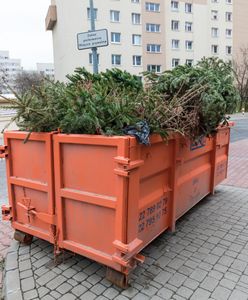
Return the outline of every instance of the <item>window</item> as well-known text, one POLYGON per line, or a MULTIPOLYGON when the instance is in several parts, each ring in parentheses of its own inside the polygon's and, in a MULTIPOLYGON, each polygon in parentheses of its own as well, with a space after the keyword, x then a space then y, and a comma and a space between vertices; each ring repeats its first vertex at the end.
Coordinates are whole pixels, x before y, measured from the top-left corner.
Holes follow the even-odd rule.
POLYGON ((218 0, 213 0, 210 2, 214 3, 218 3, 218 0))
POLYGON ((173 68, 179 65, 180 61, 181 60, 177 58, 173 58, 172 61, 172 66, 173 68))
POLYGON ((192 32, 192 22, 185 22, 185 31, 188 32, 192 32))
POLYGON ((141 1, 137 0, 131 0, 132 3, 139 3, 141 1))
POLYGON ((232 20, 232 13, 230 12, 226 12, 226 21, 231 22, 232 20))
POLYGON ((147 71, 157 73, 161 73, 161 65, 154 65, 150 64, 148 65, 147 66, 147 71))
POLYGON ((121 55, 112 54, 112 65, 121 65, 121 55))
POLYGON ((134 55, 133 58, 133 66, 141 66, 141 63, 142 57, 137 55, 134 55))
POLYGON ((218 37, 219 30, 217 29, 219 28, 213 27, 211 29, 211 33, 212 37, 218 37))
POLYGON ((179 2, 177 1, 171 1, 171 10, 174 11, 178 11, 179 9, 179 2))
POLYGON ((160 32, 160 26, 159 24, 155 24, 147 23, 146 26, 146 31, 149 32, 160 32))
POLYGON ((185 12, 188 13, 192 13, 192 4, 190 3, 185 3, 185 12))
POLYGON ((218 45, 212 45, 211 48, 212 54, 218 54, 218 45))
POLYGON ((186 50, 192 50, 193 48, 193 41, 187 40, 185 42, 185 46, 186 50))
MULTIPOLYGON (((92 53, 89 53, 89 63, 92 64, 93 64, 93 57, 92 53)), ((97 61, 99 65, 99 54, 97 54, 97 61)))
POLYGON ((232 29, 226 29, 226 36, 227 38, 231 38, 232 36, 232 29))
POLYGON ((110 18, 111 22, 119 22, 120 20, 120 11, 112 10, 110 12, 110 18))
POLYGON ((180 41, 176 39, 172 39, 172 49, 179 49, 179 45, 180 41))
POLYGON ((178 31, 179 29, 179 21, 175 20, 172 20, 171 23, 171 29, 174 31, 178 31))
POLYGON ((159 12, 160 10, 160 4, 158 3, 146 2, 146 11, 159 12))
POLYGON ((232 4, 232 0, 226 0, 227 5, 228 4, 232 4))
POLYGON ((227 55, 231 55, 232 53, 232 47, 230 46, 226 46, 226 53, 227 55))
POLYGON ((141 15, 137 13, 132 13, 132 24, 141 24, 141 15))
POLYGON ((218 20, 218 11, 216 10, 212 10, 211 12, 211 16, 212 20, 218 20))
POLYGON ((162 52, 161 51, 161 45, 157 44, 147 44, 147 52, 158 53, 162 52))
POLYGON ((135 34, 133 34, 132 37, 132 44, 135 45, 141 45, 141 35, 135 34))
POLYGON ((111 32, 111 42, 114 43, 120 43, 121 41, 121 33, 115 32, 111 32))
POLYGON ((191 66, 193 66, 193 59, 186 59, 186 65, 191 66))
MULTIPOLYGON (((87 18, 90 19, 91 19, 91 17, 90 8, 87 8, 87 18)), ((94 18, 96 21, 97 17, 97 13, 98 11, 95 7, 94 10, 94 18)))

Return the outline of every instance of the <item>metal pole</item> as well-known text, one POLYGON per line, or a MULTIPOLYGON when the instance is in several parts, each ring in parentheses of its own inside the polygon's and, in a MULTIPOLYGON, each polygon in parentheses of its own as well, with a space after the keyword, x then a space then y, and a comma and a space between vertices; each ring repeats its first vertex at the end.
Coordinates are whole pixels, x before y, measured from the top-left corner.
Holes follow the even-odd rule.
MULTIPOLYGON (((98 72, 98 64, 97 49, 98 48, 94 47, 90 50, 92 50, 93 69, 93 73, 97 74, 98 72)), ((91 26, 91 31, 95 31, 95 18, 94 5, 93 0, 89 0, 90 2, 90 10, 91 26)))

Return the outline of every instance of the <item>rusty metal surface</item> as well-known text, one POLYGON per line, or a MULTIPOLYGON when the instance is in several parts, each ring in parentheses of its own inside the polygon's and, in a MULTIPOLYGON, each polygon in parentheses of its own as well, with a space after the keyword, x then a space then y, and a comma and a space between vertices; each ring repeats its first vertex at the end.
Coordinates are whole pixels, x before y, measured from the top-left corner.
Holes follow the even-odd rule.
POLYGON ((14 233, 14 238, 15 240, 20 242, 21 243, 28 245, 30 245, 32 242, 33 236, 17 230, 14 233))
POLYGON ((129 286, 128 280, 128 276, 127 275, 117 271, 110 268, 107 268, 106 273, 106 279, 113 283, 115 285, 123 289, 127 289, 129 286))

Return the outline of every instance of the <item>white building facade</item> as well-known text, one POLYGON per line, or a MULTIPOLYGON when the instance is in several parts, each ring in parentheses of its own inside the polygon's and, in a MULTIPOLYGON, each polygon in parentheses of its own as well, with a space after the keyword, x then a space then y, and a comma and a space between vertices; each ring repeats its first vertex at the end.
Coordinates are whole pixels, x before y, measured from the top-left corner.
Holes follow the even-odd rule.
MULTIPOLYGON (((0 49, 0 76, 5 78, 6 81, 7 79, 7 83, 11 88, 15 89, 15 81, 16 75, 20 73, 22 70, 21 64, 21 60, 19 59, 14 59, 9 57, 9 51, 1 51, 0 49)), ((4 84, 0 83, 0 94, 4 94, 11 93, 8 89, 4 84)))
MULTIPOLYGON (((234 47, 237 51, 241 42, 239 36, 239 30, 235 27, 243 25, 243 33, 248 29, 247 21, 240 22, 238 15, 240 10, 248 7, 248 0, 174 0, 94 0, 96 25, 96 29, 107 29, 109 37, 109 46, 104 48, 98 48, 99 58, 99 71, 115 67, 126 70, 133 74, 138 75, 147 70, 159 73, 172 68, 179 64, 194 64, 203 57, 216 56, 226 60, 232 60, 234 53, 234 47), (235 48, 232 44, 235 39, 235 48)), ((74 68, 83 66, 92 72, 92 59, 90 50, 78 51, 76 35, 80 32, 87 32, 90 28, 89 0, 52 0, 46 19, 46 28, 53 31, 53 36, 55 71, 55 79, 64 80, 67 73, 73 73, 74 68)), ((248 43, 248 36, 243 43, 248 43)))
POLYGON ((42 75, 42 76, 47 77, 52 80, 54 79, 54 64, 52 63, 38 63, 36 64, 37 68, 37 72, 42 75))

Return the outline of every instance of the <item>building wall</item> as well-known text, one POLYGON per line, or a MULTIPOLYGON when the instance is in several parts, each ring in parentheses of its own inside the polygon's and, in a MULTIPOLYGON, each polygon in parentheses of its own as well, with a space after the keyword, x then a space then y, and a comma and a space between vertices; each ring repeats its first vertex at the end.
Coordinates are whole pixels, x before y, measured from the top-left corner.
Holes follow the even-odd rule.
POLYGON ((211 56, 210 44, 209 39, 210 33, 210 29, 208 24, 209 18, 209 10, 208 6, 205 1, 194 1, 196 2, 193 8, 194 9, 193 16, 193 31, 192 35, 193 39, 193 59, 194 63, 195 63, 205 56, 206 57, 211 56))
MULTIPOLYGON (((172 68, 174 59, 179 59, 181 64, 191 61, 195 63, 203 57, 217 56, 225 60, 231 60, 235 51, 243 41, 248 43, 247 25, 248 7, 247 0, 232 0, 231 4, 226 0, 177 0, 179 4, 178 10, 172 9, 170 0, 93 0, 97 11, 96 29, 108 28, 109 36, 109 47, 97 48, 100 55, 99 70, 103 71, 107 68, 117 67, 138 75, 147 70, 148 65, 160 66, 160 71, 172 68), (110 22, 110 10, 116 10, 120 12, 120 22, 110 22), (154 24, 160 24, 160 32, 148 32, 146 27, 147 23, 154 24), (121 43, 111 42, 111 32, 121 32, 121 43), (132 45, 132 34, 142 35, 142 45, 132 45), (159 11, 146 11, 146 2, 159 4, 159 11), (161 45, 160 51, 156 53, 147 51, 147 44, 161 45), (141 15, 141 24, 133 25, 131 16, 134 12, 141 15), (121 65, 112 65, 111 58, 112 54, 121 55, 121 65), (133 66, 133 56, 142 56, 141 65, 133 66), (172 20, 179 20, 179 30, 172 30, 172 20), (185 29, 185 22, 192 22, 192 31, 188 33, 185 29), (179 49, 172 49, 172 40, 179 40, 179 49), (184 7, 188 4, 192 4, 192 12, 186 12, 184 7), (186 41, 192 42, 192 49, 186 49, 186 41), (226 20, 226 13, 230 13, 233 20, 226 20), (228 38, 226 33, 228 28, 231 34, 228 38), (218 30, 216 36, 212 35, 214 30, 218 30), (216 53, 212 52, 216 44, 216 53), (212 17, 217 11, 217 18, 212 17)), ((76 33, 89 31, 90 21, 87 16, 88 1, 74 0, 51 0, 57 9, 57 21, 53 29, 55 72, 56 79, 64 80, 66 74, 71 73, 77 67, 83 66, 92 72, 92 65, 89 61, 90 50, 77 50, 76 33)))
MULTIPOLYGON (((142 34, 142 25, 133 25, 131 21, 131 13, 140 13, 141 6, 134 3, 123 1, 103 0, 94 0, 95 8, 98 8, 96 24, 96 29, 102 29, 107 28, 109 33, 109 46, 106 48, 98 48, 98 52, 100 56, 99 67, 99 71, 103 71, 107 68, 115 67, 111 63, 111 54, 121 55, 121 65, 115 66, 121 69, 125 69, 132 73, 137 74, 143 71, 142 66, 132 66, 132 59, 133 55, 142 55, 142 46, 132 46, 132 34, 142 34), (120 22, 110 22, 110 9, 120 11, 120 22), (120 43, 111 43, 111 32, 121 32, 121 39, 120 43)), ((55 69, 55 77, 59 80, 64 80, 65 75, 73 72, 76 67, 85 67, 92 72, 92 64, 89 63, 89 58, 90 50, 83 50, 79 51, 77 48, 77 34, 81 32, 87 32, 90 28, 90 21, 87 16, 87 8, 82 0, 67 1, 59 0, 54 0, 57 7, 57 23, 53 30, 54 55, 55 69)))
MULTIPOLYGON (((210 29, 215 27, 219 29, 218 37, 212 37, 211 32, 211 30, 209 31, 210 35, 210 46, 215 44, 218 45, 219 50, 218 52, 218 56, 223 59, 225 60, 229 60, 233 59, 231 54, 227 54, 227 50, 226 47, 228 46, 233 47, 232 35, 231 37, 227 37, 226 32, 227 29, 230 29, 233 33, 233 21, 227 21, 226 17, 226 13, 230 13, 231 15, 231 19, 233 19, 233 4, 228 4, 225 0, 219 1, 216 3, 212 3, 212 1, 208 0, 209 4, 209 13, 210 29), (211 12, 211 11, 215 10, 218 11, 218 20, 213 20, 211 12)), ((210 54, 213 55, 213 54, 210 48, 210 54)), ((232 0, 233 3, 236 0, 232 0)))
POLYGON ((234 59, 239 59, 241 55, 241 51, 239 51, 243 48, 248 48, 248 4, 247 0, 232 0, 234 1, 233 6, 233 23, 234 27, 233 34, 234 56, 234 59))
POLYGON ((166 45, 167 69, 172 68, 172 58, 179 59, 181 64, 184 64, 187 60, 191 60, 195 63, 205 56, 217 56, 225 60, 231 59, 231 55, 227 55, 226 50, 226 46, 232 46, 232 38, 226 38, 226 28, 232 29, 232 22, 227 22, 225 18, 226 12, 232 12, 232 5, 228 4, 224 0, 213 3, 212 0, 180 0, 178 10, 172 10, 171 5, 171 1, 166 1, 166 13, 165 17, 166 21, 166 45), (177 31, 171 29, 171 24, 172 20, 179 21, 179 30, 177 31), (192 32, 187 32, 185 28, 186 21, 192 23, 192 32), (179 49, 172 49, 172 40, 179 40, 179 49), (185 4, 192 3, 192 12, 190 13, 185 11, 185 4), (187 50, 185 45, 186 41, 192 41, 192 49, 187 50), (214 20, 212 16, 212 11, 218 11, 218 19, 214 20), (212 36, 212 28, 216 28, 219 34, 215 37, 212 36), (212 52, 212 45, 217 45, 218 51, 216 54, 212 52))
POLYGON ((166 11, 165 13, 166 6, 164 0, 152 0, 148 2, 153 3, 159 4, 159 12, 149 11, 146 10, 146 0, 141 0, 142 26, 142 33, 143 55, 143 68, 146 72, 148 65, 158 66, 161 70, 165 70, 166 66, 166 26, 165 17, 166 11), (148 32, 146 29, 146 24, 155 24, 160 25, 160 32, 148 32), (158 45, 161 47, 160 52, 155 53, 147 50, 147 45, 158 45))

